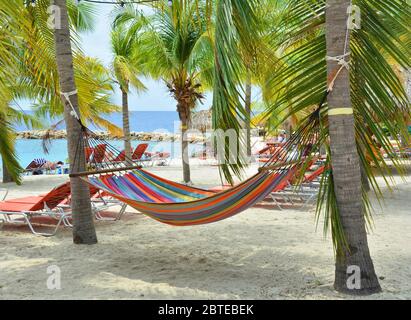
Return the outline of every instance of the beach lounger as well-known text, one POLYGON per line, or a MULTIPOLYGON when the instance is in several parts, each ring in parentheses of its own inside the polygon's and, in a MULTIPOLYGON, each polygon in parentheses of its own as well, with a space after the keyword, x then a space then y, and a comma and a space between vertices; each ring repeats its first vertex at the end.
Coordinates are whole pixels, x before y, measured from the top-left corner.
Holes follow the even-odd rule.
POLYGON ((395 153, 396 153, 397 157, 402 158, 410 158, 411 156, 411 147, 407 146, 409 147, 401 147, 397 149, 395 153))
POLYGON ((151 160, 151 166, 158 165, 162 166, 166 166, 169 165, 171 158, 171 154, 168 152, 157 152, 153 153, 151 152, 147 152, 144 154, 148 157, 147 158, 151 160))
POLYGON ((71 213, 64 210, 60 207, 58 205, 68 198, 71 190, 68 182, 55 188, 45 195, 39 196, 32 196, 0 201, 0 215, 2 215, 5 223, 16 224, 27 224, 33 234, 44 236, 54 236, 59 227, 62 223, 67 226, 69 225, 68 218, 71 213), (35 229, 31 220, 35 217, 43 217, 49 217, 57 220, 57 223, 53 231, 49 233, 37 232, 35 229), (12 218, 14 216, 19 216, 23 218, 23 222, 22 219, 12 218))
POLYGON ((102 164, 103 160, 105 159, 105 155, 107 147, 107 145, 105 144, 100 144, 96 146, 93 151, 92 160, 91 160, 94 165, 97 165, 102 164))
POLYGON ((122 151, 121 151, 113 161, 114 162, 124 162, 125 160, 125 150, 124 150, 122 151))
POLYGON ((86 163, 89 163, 92 155, 94 151, 94 149, 90 147, 86 147, 84 148, 85 156, 86 163))
MULTIPOLYGON (((123 150, 114 158, 115 159, 111 161, 113 162, 122 162, 126 161, 126 152, 127 151, 123 150)), ((136 157, 137 159, 138 155, 135 150, 134 153, 132 148, 131 151, 132 157, 136 157)))
POLYGON ((279 209, 283 210, 284 203, 288 203, 292 205, 300 204, 304 208, 308 206, 313 203, 315 199, 317 199, 319 188, 319 179, 324 172, 326 168, 324 165, 322 165, 310 174, 304 177, 303 183, 297 187, 293 185, 292 181, 287 181, 286 185, 281 189, 276 192, 271 193, 270 197, 279 209))
POLYGON ((1 201, 5 200, 8 194, 8 190, 6 189, 0 188, 0 201, 1 201))
POLYGON ((149 146, 147 143, 141 143, 143 144, 139 144, 135 149, 132 155, 132 161, 142 166, 145 164, 153 163, 152 162, 152 160, 147 151, 146 153, 146 151, 149 146))
MULTIPOLYGON (((93 212, 95 216, 96 220, 111 221, 115 221, 120 220, 124 213, 128 205, 116 199, 114 199, 106 194, 96 187, 90 186, 90 198, 93 212), (114 218, 108 217, 104 217, 101 213, 114 206, 120 206, 121 208, 118 214, 114 218)), ((70 210, 71 194, 57 206, 64 210, 70 210)), ((73 226, 68 219, 65 219, 65 225, 71 227, 73 226)))
POLYGON ((283 156, 281 152, 282 147, 282 143, 277 143, 273 144, 271 143, 267 143, 267 146, 262 149, 255 155, 254 155, 257 161, 260 165, 264 165, 266 163, 270 161, 272 161, 272 157, 275 155, 277 156, 277 160, 279 161, 283 160, 282 157, 283 156))
POLYGON ((44 159, 41 158, 37 159, 33 159, 27 167, 25 168, 24 173, 31 173, 36 170, 41 168, 47 161, 44 159))
POLYGON ((170 159, 171 161, 171 154, 167 152, 158 152, 152 157, 153 165, 155 164, 158 165, 165 166, 169 165, 170 159))
POLYGON ((90 195, 92 207, 96 220, 107 221, 115 221, 120 220, 124 213, 128 205, 120 201, 109 196, 97 188, 90 185, 90 195), (109 217, 105 217, 100 213, 116 206, 121 206, 120 210, 117 215, 113 218, 109 217))

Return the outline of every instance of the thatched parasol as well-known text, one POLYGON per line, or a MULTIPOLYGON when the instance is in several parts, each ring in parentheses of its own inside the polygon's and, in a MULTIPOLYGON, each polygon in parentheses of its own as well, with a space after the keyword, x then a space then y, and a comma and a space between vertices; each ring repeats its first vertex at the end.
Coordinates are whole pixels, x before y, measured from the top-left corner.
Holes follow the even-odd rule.
POLYGON ((191 117, 191 128, 194 129, 198 130, 203 133, 204 133, 208 130, 212 130, 212 113, 211 109, 207 110, 204 110, 196 112, 193 113, 191 117))

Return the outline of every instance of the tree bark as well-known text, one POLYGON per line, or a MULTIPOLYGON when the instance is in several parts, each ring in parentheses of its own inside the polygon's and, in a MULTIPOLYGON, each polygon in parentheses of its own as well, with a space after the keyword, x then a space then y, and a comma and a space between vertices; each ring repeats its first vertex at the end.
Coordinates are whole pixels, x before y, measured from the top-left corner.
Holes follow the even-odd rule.
POLYGON ((2 165, 2 175, 3 175, 2 179, 2 183, 9 183, 14 182, 14 181, 7 168, 3 160, 2 165))
MULTIPOLYGON (((334 184, 338 208, 343 230, 345 234, 348 246, 338 247, 336 251, 343 252, 337 255, 336 262, 334 287, 337 291, 355 295, 363 295, 375 293, 381 291, 369 251, 367 239, 361 194, 361 180, 360 163, 355 140, 354 121, 353 115, 329 115, 330 144, 334 184), (351 288, 348 284, 351 278, 349 271, 350 266, 358 267, 360 271, 360 288, 356 289, 351 288)), ((350 0, 327 0, 326 21, 327 56, 337 56, 343 54, 347 23, 347 9, 350 4, 350 0)), ((344 69, 336 80, 334 88, 328 97, 328 103, 330 110, 337 108, 351 108, 349 71, 344 69)), ((327 68, 329 79, 335 71, 339 67, 335 61, 327 61, 327 68)))
MULTIPOLYGON (((76 113, 79 114, 78 101, 78 97, 76 93, 76 87, 74 79, 73 60, 71 48, 69 24, 66 4, 66 0, 53 0, 55 5, 60 9, 60 29, 55 28, 54 30, 56 57, 60 86, 60 91, 66 93, 72 93, 69 98, 72 104, 62 95, 62 102, 64 106, 64 114, 67 132, 68 152, 71 172, 86 171, 86 166, 81 127, 80 123, 71 113, 73 108, 76 113)), ((93 244, 97 243, 97 238, 94 225, 94 217, 91 209, 89 185, 79 178, 70 178, 71 188, 71 207, 73 219, 73 242, 76 244, 93 244)))
POLYGON ((131 151, 131 146, 130 129, 129 116, 128 99, 128 95, 127 90, 122 89, 121 87, 122 95, 122 114, 123 128, 123 132, 124 146, 126 159, 130 159, 130 163, 131 161, 132 154, 131 151))
POLYGON ((189 122, 190 112, 189 107, 178 103, 177 108, 178 112, 181 123, 181 151, 182 159, 183 175, 183 179, 186 184, 191 183, 191 177, 189 159, 189 145, 188 140, 186 136, 188 128, 189 122))
POLYGON ((252 157, 251 156, 251 106, 252 92, 251 75, 249 71, 247 73, 246 83, 245 98, 245 103, 246 121, 245 125, 246 125, 246 153, 248 158, 252 157))

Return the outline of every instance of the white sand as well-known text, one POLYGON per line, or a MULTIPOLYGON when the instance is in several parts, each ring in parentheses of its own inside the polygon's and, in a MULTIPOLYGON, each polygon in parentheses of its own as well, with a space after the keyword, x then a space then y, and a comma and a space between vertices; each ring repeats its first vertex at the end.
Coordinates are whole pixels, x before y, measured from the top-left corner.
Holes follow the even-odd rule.
MULTIPOLYGON (((96 222, 99 244, 92 246, 72 245, 70 229, 63 229, 53 238, 34 237, 26 228, 4 226, 0 233, 0 299, 125 299, 333 299, 343 299, 351 297, 338 294, 332 289, 334 266, 332 245, 330 238, 324 239, 321 228, 315 233, 314 213, 296 209, 281 211, 276 209, 253 208, 233 218, 217 223, 203 226, 179 228, 162 225, 130 210, 121 222, 96 222), (48 290, 46 284, 48 275, 46 271, 49 265, 57 265, 61 270, 61 290, 48 290)), ((371 297, 378 299, 411 299, 411 213, 409 209, 411 185, 398 180, 398 190, 393 194, 386 193, 386 206, 376 210, 375 229, 369 236, 370 247, 377 273, 382 279, 383 293, 371 297)), ((64 176, 39 176, 25 178, 24 186, 18 187, 9 184, 10 197, 42 193, 64 180, 64 176)), ((217 167, 199 166, 192 169, 193 182, 209 186, 219 184, 217 167)), ((151 170, 167 178, 180 180, 181 174, 178 168, 164 167, 151 170)))

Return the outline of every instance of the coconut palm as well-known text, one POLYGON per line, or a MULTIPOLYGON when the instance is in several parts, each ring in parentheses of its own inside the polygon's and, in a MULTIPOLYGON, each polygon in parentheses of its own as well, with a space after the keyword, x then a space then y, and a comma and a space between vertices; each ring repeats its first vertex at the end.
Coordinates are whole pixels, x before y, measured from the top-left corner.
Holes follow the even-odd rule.
MULTIPOLYGON (((354 117, 352 113, 335 115, 329 113, 328 121, 329 123, 330 155, 333 172, 333 187, 342 229, 346 241, 349 247, 345 246, 336 249, 342 253, 337 255, 335 278, 335 288, 339 291, 363 294, 374 293, 381 291, 368 248, 365 221, 361 196, 361 179, 360 160, 355 139, 354 117), (355 289, 350 286, 346 275, 350 276, 349 266, 357 266, 360 271, 361 285, 355 289)), ((334 57, 344 54, 344 46, 347 32, 347 9, 350 5, 350 0, 327 0, 326 19, 326 48, 327 56, 334 57)), ((335 82, 333 89, 329 94, 327 99, 329 112, 342 108, 352 110, 349 71, 344 67, 335 82)), ((339 69, 338 61, 329 60, 327 67, 327 77, 332 80, 335 75, 335 70, 339 69)))
MULTIPOLYGON (((54 0, 54 4, 60 9, 61 29, 54 28, 55 45, 57 66, 61 91, 65 93, 73 93, 69 98, 62 96, 62 102, 64 105, 64 113, 67 130, 67 136, 69 160, 72 167, 72 172, 86 171, 86 167, 84 151, 83 147, 78 148, 79 141, 83 141, 81 125, 73 114, 79 114, 78 97, 74 80, 73 59, 72 55, 70 31, 66 0, 54 0)), ((71 207, 73 213, 73 241, 77 244, 93 244, 97 242, 97 238, 94 226, 93 215, 91 208, 89 187, 86 182, 77 177, 70 178, 72 202, 71 207)))
MULTIPOLYGON (((328 104, 315 114, 320 115, 321 131, 321 142, 326 142, 330 136, 328 160, 333 170, 327 173, 319 198, 318 213, 325 212, 324 230, 331 228, 332 236, 336 251, 336 269, 335 288, 340 291, 356 294, 369 294, 380 290, 367 245, 365 221, 371 222, 367 192, 361 192, 360 162, 375 192, 381 196, 375 177, 376 171, 387 178, 386 163, 371 152, 380 143, 388 154, 393 154, 392 146, 383 132, 384 125, 394 137, 405 130, 404 113, 409 114, 409 106, 402 83, 388 62, 390 58, 407 70, 410 63, 409 31, 410 7, 403 1, 378 2, 374 1, 353 1, 362 11, 361 29, 353 30, 350 43, 351 61, 350 78, 344 69, 336 80, 333 93, 329 95, 328 104), (347 285, 347 268, 349 264, 359 265, 361 272, 361 290, 348 290, 347 285), (354 116, 331 117, 327 122, 327 108, 354 107, 354 116), (377 166, 376 170, 372 170, 366 160, 366 152, 371 154, 377 166)), ((283 31, 281 36, 273 32, 273 41, 282 40, 277 43, 283 54, 266 86, 276 88, 277 97, 266 112, 277 114, 289 110, 284 118, 302 111, 311 112, 324 97, 327 86, 327 73, 333 78, 335 65, 332 60, 328 62, 328 73, 325 59, 326 55, 334 56, 342 54, 349 1, 329 1, 326 21, 326 1, 289 1, 287 13, 282 20, 278 20, 278 29, 283 31)), ((238 93, 231 80, 239 74, 239 64, 229 64, 229 59, 236 58, 238 47, 235 40, 247 42, 252 23, 252 18, 256 3, 241 4, 233 0, 217 2, 216 33, 216 54, 219 61, 216 65, 216 77, 214 95, 214 119, 215 127, 227 129, 241 127, 238 118, 229 118, 238 103, 238 93), (247 21, 229 20, 233 17, 248 17, 247 21), (232 39, 223 45, 220 44, 226 39, 232 39), (240 9, 242 14, 235 14, 240 9)), ((240 172, 242 163, 223 167, 225 175, 240 172)), ((394 163, 398 164, 397 159, 393 158, 394 163)))
MULTIPOLYGON (((1 101, 8 101, 13 105, 16 100, 25 99, 33 101, 33 107, 36 112, 36 116, 48 115, 52 117, 61 116, 63 112, 63 105, 59 97, 59 89, 56 75, 57 71, 55 61, 53 33, 46 23, 49 18, 47 10, 50 3, 46 0, 38 0, 35 6, 24 7, 23 2, 17 2, 10 4, 0 3, 1 20, 4 24, 0 30, 0 36, 2 40, 0 46, 0 63, 2 67, 0 71, 0 89, 1 101)), ((97 60, 84 57, 80 50, 77 50, 75 56, 75 75, 80 98, 80 108, 83 121, 90 121, 117 134, 118 129, 101 116, 119 109, 109 101, 112 90, 109 74, 97 60)), ((71 0, 68 4, 71 24, 74 29, 81 31, 90 29, 93 11, 89 4, 84 3, 76 7, 71 0)), ((4 164, 10 163, 8 170, 3 171, 12 173, 13 180, 19 181, 18 173, 21 172, 17 159, 11 162, 7 162, 7 156, 3 152, 4 164)), ((2 136, 12 136, 12 130, 11 134, 2 136)), ((11 118, 9 123, 15 119, 11 118)), ((78 43, 78 39, 74 43, 78 43)))
POLYGON ((144 85, 137 76, 142 72, 138 68, 139 54, 138 50, 139 46, 137 34, 138 30, 134 29, 126 30, 124 25, 120 24, 114 28, 111 34, 111 42, 113 55, 112 68, 116 81, 120 88, 122 96, 122 106, 123 128, 124 146, 126 159, 131 159, 131 149, 129 116, 128 97, 131 86, 139 92, 143 91, 146 89, 144 85))
MULTIPOLYGON (((211 81, 212 67, 212 49, 211 34, 207 32, 207 21, 205 17, 205 8, 202 2, 197 3, 180 0, 172 1, 172 6, 166 6, 166 0, 160 8, 155 8, 155 14, 147 18, 146 26, 141 32, 142 48, 140 54, 145 57, 144 70, 155 78, 163 78, 172 97, 176 100, 178 113, 181 123, 181 135, 183 174, 184 183, 191 183, 188 150, 188 141, 186 135, 190 122, 191 113, 199 101, 203 99, 203 88, 211 81)), ((131 31, 135 25, 141 23, 141 14, 137 12, 133 13, 132 7, 119 15, 116 20, 116 24, 129 24, 131 31)))
MULTIPOLYGON (((410 37, 409 28, 405 22, 410 19, 411 10, 402 0, 383 4, 371 1, 354 1, 362 13, 361 28, 351 30, 351 40, 347 49, 351 51, 350 76, 344 68, 335 81, 334 89, 328 96, 328 108, 354 107, 354 115, 344 115, 332 116, 327 120, 326 113, 322 112, 324 138, 330 137, 330 150, 328 160, 333 170, 328 176, 328 183, 324 185, 319 201, 318 214, 324 209, 325 217, 325 231, 330 227, 336 249, 336 270, 335 287, 340 291, 356 294, 374 293, 380 290, 368 249, 365 225, 366 220, 371 221, 367 193, 361 189, 361 165, 376 194, 381 197, 380 189, 375 179, 375 173, 382 174, 386 179, 387 165, 380 154, 375 154, 374 150, 380 150, 376 145, 381 145, 387 154, 394 154, 392 146, 383 131, 385 126, 393 137, 406 130, 403 114, 409 114, 409 105, 401 82, 391 65, 398 64, 407 68, 409 61, 410 48, 404 38, 410 37), (362 285, 360 290, 348 290, 347 285, 347 269, 348 265, 357 265, 361 268, 362 285), (372 170, 367 160, 367 154, 371 156, 377 168, 372 170), (393 9, 397 14, 392 15, 393 9)), ((273 85, 282 84, 283 92, 268 112, 277 112, 291 106, 290 114, 305 110, 312 110, 314 105, 324 97, 327 75, 329 80, 333 79, 337 70, 335 60, 328 61, 328 70, 323 56, 334 57, 343 53, 346 34, 347 9, 349 1, 329 1, 326 11, 326 1, 298 1, 290 2, 289 13, 284 24, 290 24, 295 27, 291 28, 287 40, 289 48, 284 56, 286 63, 270 80, 273 85)), ((393 158, 394 163, 398 166, 398 159, 393 158)))
MULTIPOLYGON (((51 106, 64 105, 67 130, 67 137, 69 148, 69 159, 73 171, 85 170, 85 160, 83 147, 77 148, 78 142, 82 141, 81 136, 80 123, 72 116, 73 112, 79 115, 77 95, 75 91, 73 64, 71 48, 71 39, 76 45, 76 33, 74 29, 82 25, 84 16, 79 14, 80 8, 75 7, 72 1, 68 2, 70 10, 70 23, 65 0, 52 2, 58 7, 61 14, 61 29, 56 29, 54 38, 53 29, 46 23, 49 19, 48 8, 51 2, 44 0, 38 0, 35 7, 26 7, 20 2, 13 2, 6 5, 1 5, 2 22, 6 20, 8 36, 0 47, 0 59, 7 67, 3 72, 4 76, 11 74, 17 70, 23 88, 31 88, 26 90, 38 99, 52 102, 51 106), (71 94, 70 99, 73 109, 67 99, 63 99, 58 102, 61 92, 67 92, 71 94), (71 26, 74 37, 70 37, 70 27, 71 26)), ((72 207, 74 220, 73 239, 75 243, 93 243, 97 241, 93 223, 88 187, 86 183, 74 177, 71 181, 72 195, 72 207)), ((85 60, 80 58, 81 54, 77 54, 74 62, 85 60)), ((83 80, 87 84, 87 77, 80 76, 79 80, 83 80)), ((88 4, 83 4, 82 9, 89 9, 88 4)), ((79 71, 78 75, 84 75, 83 71, 79 71)), ((89 98, 97 98, 95 95, 89 98)))

